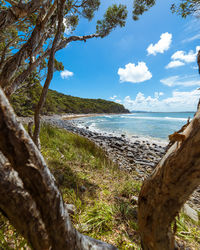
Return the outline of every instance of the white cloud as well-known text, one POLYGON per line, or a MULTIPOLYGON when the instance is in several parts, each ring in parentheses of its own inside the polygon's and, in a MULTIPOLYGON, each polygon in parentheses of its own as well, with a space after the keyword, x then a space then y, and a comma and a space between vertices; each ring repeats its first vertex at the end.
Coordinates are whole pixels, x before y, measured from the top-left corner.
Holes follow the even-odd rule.
POLYGON ((159 111, 171 112, 174 111, 195 111, 196 109, 200 94, 200 90, 194 90, 187 92, 173 91, 171 97, 166 98, 161 100, 160 97, 162 94, 160 95, 156 94, 157 92, 154 93, 154 97, 150 96, 145 96, 143 93, 139 92, 136 96, 133 100, 130 96, 126 96, 122 102, 123 105, 130 110, 159 111))
POLYGON ((148 69, 145 62, 138 62, 138 65, 137 65, 130 63, 126 65, 125 64, 125 68, 119 68, 118 70, 118 74, 120 77, 120 81, 123 82, 129 82, 136 83, 143 82, 152 78, 152 74, 151 73, 148 69))
POLYGON ((154 45, 152 44, 151 43, 147 49, 148 55, 156 55, 158 53, 163 53, 169 49, 172 42, 172 34, 171 34, 167 32, 165 33, 164 33, 160 36, 160 40, 154 45))
POLYGON ((181 50, 174 53, 171 57, 172 61, 165 67, 166 69, 178 67, 185 65, 185 63, 191 63, 196 61, 198 51, 200 50, 200 46, 197 46, 196 49, 196 51, 190 50, 187 54, 186 52, 181 50))
POLYGON ((118 97, 116 95, 112 95, 114 96, 110 97, 111 100, 114 100, 118 97))
POLYGON ((186 64, 178 60, 175 61, 172 61, 165 67, 166 69, 178 67, 185 65, 186 64))
POLYGON ((65 70, 60 73, 62 79, 66 79, 73 76, 74 74, 74 73, 67 70, 65 70))
POLYGON ((160 82, 170 87, 179 86, 187 87, 192 86, 200 86, 200 81, 199 77, 198 77, 195 75, 190 75, 180 76, 176 75, 176 76, 169 77, 164 79, 161 79, 160 82))
POLYGON ((164 95, 164 93, 162 92, 155 92, 154 95, 155 98, 159 98, 159 97, 164 95))
POLYGON ((194 61, 196 61, 196 57, 198 52, 200 48, 200 46, 197 46, 196 48, 196 52, 195 52, 192 50, 190 50, 187 54, 186 52, 181 50, 182 51, 178 51, 174 53, 171 57, 173 60, 180 60, 186 63, 196 62, 194 61))

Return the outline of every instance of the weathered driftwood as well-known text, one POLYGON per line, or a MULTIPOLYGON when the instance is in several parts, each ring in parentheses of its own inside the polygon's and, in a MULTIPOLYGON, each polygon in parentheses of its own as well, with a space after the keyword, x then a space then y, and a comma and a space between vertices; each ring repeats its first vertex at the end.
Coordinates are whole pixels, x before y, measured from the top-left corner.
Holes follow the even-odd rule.
POLYGON ((174 249, 174 239, 173 234, 171 231, 171 224, 183 205, 195 189, 200 183, 200 111, 198 111, 194 118, 184 131, 185 139, 183 142, 175 142, 160 162, 152 175, 148 179, 144 181, 139 197, 139 228, 143 249, 164 250, 174 249))
MULTIPOLYGON (((24 187, 35 203, 35 205, 39 212, 50 242, 51 249, 116 249, 115 247, 106 243, 90 238, 79 233, 72 225, 61 195, 55 183, 55 179, 50 172, 41 154, 21 124, 17 120, 15 115, 6 97, 0 88, 0 150, 8 160, 12 167, 18 174, 19 178, 22 180, 24 187)), ((8 213, 10 203, 7 203, 8 207, 4 206, 4 211, 8 213)), ((21 212, 24 208, 26 211, 26 207, 22 202, 21 207, 21 212)), ((34 219, 30 218, 30 223, 34 219)), ((24 234, 25 238, 28 235, 24 234)))

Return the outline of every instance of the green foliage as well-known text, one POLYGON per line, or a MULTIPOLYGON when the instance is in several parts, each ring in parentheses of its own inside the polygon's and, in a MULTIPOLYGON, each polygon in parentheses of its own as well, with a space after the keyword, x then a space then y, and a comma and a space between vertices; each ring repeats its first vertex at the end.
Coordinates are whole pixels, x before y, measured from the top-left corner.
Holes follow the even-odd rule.
POLYGON ((55 59, 54 60, 54 70, 59 71, 63 71, 64 70, 64 66, 63 66, 62 62, 60 62, 55 59))
POLYGON ((8 220, 5 218, 0 214, 0 249, 12 250, 13 249, 19 249, 21 250, 30 249, 26 247, 29 245, 27 244, 26 240, 24 240, 14 228, 13 226, 9 224, 8 220))
MULTIPOLYGON (((182 16, 184 18, 186 18, 188 15, 195 14, 198 16, 199 16, 200 6, 200 0, 180 0, 181 3, 179 4, 172 4, 171 8, 172 12, 182 16)), ((147 11, 156 4, 156 0, 134 0, 133 9, 133 18, 134 20, 138 20, 140 15, 147 11)))
POLYGON ((125 25, 125 21, 127 17, 127 11, 126 6, 121 4, 118 7, 115 3, 113 6, 109 7, 104 15, 104 19, 100 21, 100 20, 97 21, 97 25, 96 27, 97 33, 101 35, 102 38, 108 35, 111 31, 111 30, 115 28, 119 25, 120 27, 124 27, 125 25))
MULTIPOLYGON (((116 246, 120 249, 129 250, 140 250, 140 241, 138 233, 137 218, 137 204, 131 204, 131 195, 137 196, 141 183, 134 179, 136 172, 128 172, 121 170, 110 161, 107 158, 104 152, 87 139, 60 129, 47 125, 42 125, 40 137, 42 148, 42 153, 51 171, 54 175, 62 193, 64 201, 68 204, 74 204, 76 208, 75 214, 71 216, 73 224, 80 232, 112 244, 116 246), (82 190, 81 186, 85 186, 85 191, 82 190)), ((9 223, 7 220, 0 215, 0 249, 30 249, 24 240, 9 223)), ((192 249, 200 249, 199 236, 199 226, 182 213, 177 222, 177 232, 178 240, 182 240, 187 241, 187 246, 190 245, 192 249)))
POLYGON ((181 0, 181 3, 178 5, 173 4, 171 7, 172 13, 175 13, 182 16, 184 18, 186 18, 188 15, 195 14, 198 16, 199 16, 200 4, 200 0, 181 0))
POLYGON ((154 0, 134 0, 133 9, 133 18, 134 20, 138 20, 139 18, 138 16, 143 14, 143 13, 147 11, 152 7, 155 5, 156 1, 154 0))
POLYGON ((130 198, 133 195, 138 194, 139 196, 139 190, 140 192, 141 185, 140 183, 133 180, 129 178, 127 180, 122 183, 124 184, 119 187, 119 192, 122 197, 130 198))
MULTIPOLYGON (((41 113, 47 115, 53 114, 76 113, 125 113, 130 112, 125 109, 123 105, 119 104, 113 102, 100 99, 88 99, 71 96, 56 92, 58 91, 49 90, 48 93, 46 103, 41 113)), ((19 92, 15 94, 11 97, 11 102, 17 115, 22 116, 30 116, 34 114, 34 111, 40 96, 42 89, 41 85, 39 83, 39 79, 34 85, 34 78, 29 84, 29 85, 19 90, 19 92)))
POLYGON ((100 5, 100 1, 98 0, 86 0, 88 1, 84 1, 82 13, 83 16, 89 20, 91 20, 94 16, 94 12, 98 10, 100 5))
POLYGON ((195 249, 199 249, 200 239, 200 224, 193 221, 193 220, 183 213, 179 213, 181 214, 176 218, 177 236, 178 236, 188 242, 193 243, 193 244, 195 247, 195 249))
POLYGON ((92 237, 92 234, 98 234, 99 236, 103 234, 107 233, 112 230, 113 224, 114 224, 113 220, 114 220, 113 214, 113 210, 112 206, 109 205, 104 203, 105 202, 96 202, 91 206, 89 206, 85 214, 84 214, 82 219, 83 221, 82 228, 83 226, 83 231, 91 234, 92 237))

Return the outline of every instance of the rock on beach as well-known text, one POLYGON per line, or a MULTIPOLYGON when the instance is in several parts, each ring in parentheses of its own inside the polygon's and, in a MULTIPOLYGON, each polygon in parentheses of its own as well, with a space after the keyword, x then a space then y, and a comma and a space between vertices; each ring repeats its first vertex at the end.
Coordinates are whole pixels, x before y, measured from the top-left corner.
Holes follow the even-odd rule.
MULTIPOLYGON (((41 121, 57 127, 62 128, 85 137, 92 141, 97 145, 104 149, 107 155, 112 161, 118 165, 120 169, 128 171, 138 173, 133 177, 137 180, 142 180, 150 175, 153 171, 165 153, 168 145, 163 146, 153 142, 146 140, 139 140, 138 136, 133 136, 131 140, 124 135, 122 136, 115 136, 111 134, 104 134, 91 131, 85 127, 81 128, 79 126, 81 121, 77 119, 73 120, 63 120, 62 117, 63 116, 56 115, 52 116, 42 116, 41 121)), ((200 211, 200 186, 191 196, 187 203, 193 208, 200 211)), ((33 120, 31 118, 18 118, 23 123, 27 123, 33 120)))

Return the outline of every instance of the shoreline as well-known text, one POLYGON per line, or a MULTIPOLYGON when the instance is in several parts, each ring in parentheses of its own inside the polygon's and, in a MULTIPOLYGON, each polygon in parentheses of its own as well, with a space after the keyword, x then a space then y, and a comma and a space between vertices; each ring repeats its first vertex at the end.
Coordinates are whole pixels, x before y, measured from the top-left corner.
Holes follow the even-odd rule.
MULTIPOLYGON (((76 116, 76 119, 63 119, 63 116, 56 115, 52 116, 41 116, 41 122, 47 123, 56 127, 65 129, 70 132, 75 133, 82 136, 87 138, 92 141, 98 146, 102 148, 110 159, 115 163, 122 169, 129 171, 137 171, 137 178, 140 179, 145 178, 151 174, 157 164, 161 159, 165 152, 167 143, 164 145, 149 139, 137 136, 133 136, 132 138, 127 137, 127 135, 120 135, 109 133, 93 131, 92 132, 89 128, 80 126, 80 123, 77 118, 80 118, 80 115, 76 116)), ((20 122, 27 123, 33 120, 32 118, 20 118, 20 122)))
MULTIPOLYGON (((118 166, 121 170, 131 172, 129 173, 134 173, 134 180, 142 181, 152 174, 156 167, 159 162, 162 158, 166 152, 166 146, 162 146, 148 140, 143 140, 139 137, 134 140, 135 141, 131 141, 125 136, 117 136, 97 133, 84 128, 80 128, 76 125, 78 120, 63 120, 62 117, 63 116, 56 115, 52 116, 45 116, 41 117, 41 121, 56 127, 60 128, 87 138, 103 149, 109 159, 118 166)), ((199 211, 200 211, 200 187, 196 189, 187 202, 190 206, 199 211)), ((19 121, 23 123, 27 123, 33 120, 32 118, 28 117, 18 117, 19 121)))
POLYGON ((155 138, 151 137, 143 136, 135 134, 135 135, 123 133, 120 134, 113 131, 114 132, 104 132, 96 129, 92 129, 89 125, 89 127, 84 124, 84 122, 80 121, 82 120, 78 121, 79 118, 91 117, 106 116, 120 115, 125 114, 130 114, 128 113, 103 113, 99 114, 93 113, 95 114, 73 114, 62 116, 62 118, 64 121, 71 120, 76 127, 85 129, 90 131, 93 133, 98 133, 102 135, 108 136, 112 136, 117 137, 126 136, 126 138, 132 142, 134 142, 137 140, 138 140, 142 143, 143 141, 147 141, 150 143, 158 144, 160 146, 164 147, 170 142, 167 140, 159 138, 155 138))
POLYGON ((128 113, 91 113, 87 114, 73 114, 63 115, 62 118, 64 120, 71 120, 80 118, 89 117, 105 116, 106 115, 117 115, 126 114, 130 114, 128 113))

